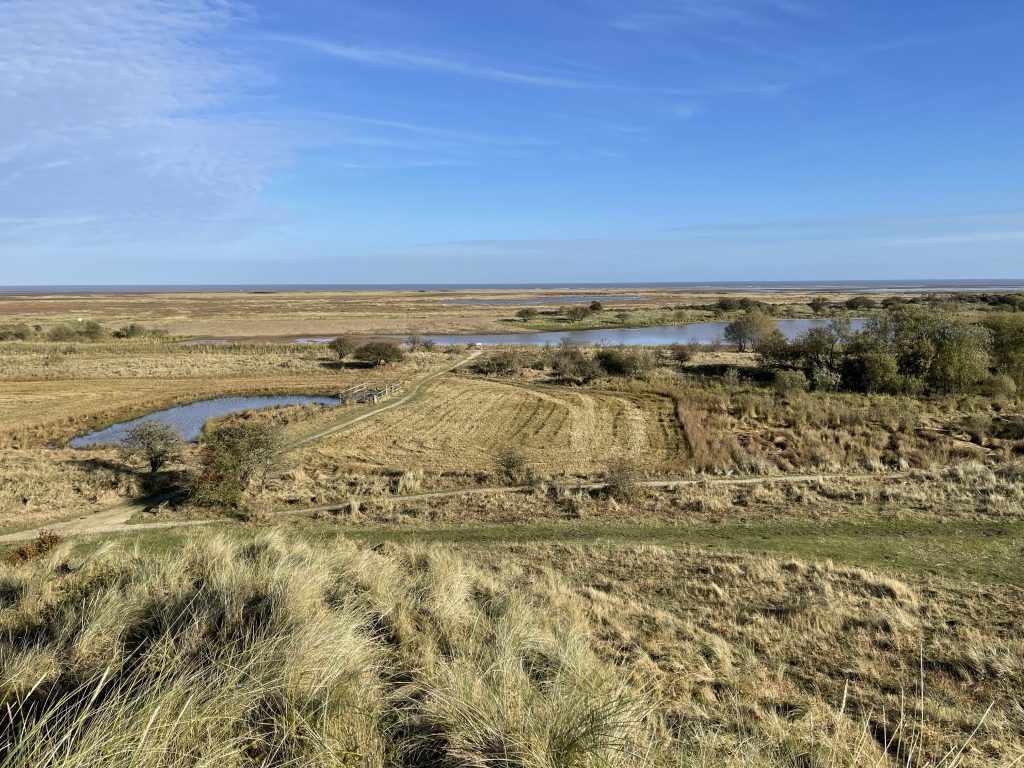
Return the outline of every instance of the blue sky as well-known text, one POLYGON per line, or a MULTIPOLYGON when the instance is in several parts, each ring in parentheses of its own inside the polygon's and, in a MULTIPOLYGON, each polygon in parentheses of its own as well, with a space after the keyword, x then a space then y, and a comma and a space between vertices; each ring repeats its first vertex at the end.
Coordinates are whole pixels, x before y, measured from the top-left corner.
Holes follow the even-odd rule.
POLYGON ((0 284, 338 282, 553 282, 1024 277, 1024 5, 1014 0, 570 0, 350 2, 346 0, 0 0, 0 284))

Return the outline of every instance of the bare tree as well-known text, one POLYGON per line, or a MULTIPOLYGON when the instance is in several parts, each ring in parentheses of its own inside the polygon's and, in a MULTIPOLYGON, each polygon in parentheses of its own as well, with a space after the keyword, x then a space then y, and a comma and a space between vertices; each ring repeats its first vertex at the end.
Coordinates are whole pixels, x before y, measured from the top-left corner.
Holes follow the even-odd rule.
POLYGON ((174 426, 162 421, 151 420, 143 422, 131 429, 122 445, 123 451, 130 457, 139 460, 148 465, 151 472, 156 473, 166 464, 179 458, 184 447, 184 443, 180 434, 174 426))

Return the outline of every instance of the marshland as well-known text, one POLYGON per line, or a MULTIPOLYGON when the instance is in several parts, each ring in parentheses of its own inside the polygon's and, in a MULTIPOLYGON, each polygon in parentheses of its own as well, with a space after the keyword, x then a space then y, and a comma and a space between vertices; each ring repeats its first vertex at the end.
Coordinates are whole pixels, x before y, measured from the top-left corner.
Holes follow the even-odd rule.
POLYGON ((1024 296, 1010 292, 735 292, 631 288, 617 292, 572 291, 105 294, 0 295, 0 532, 6 553, 0 576, 3 720, 0 759, 6 765, 508 765, 1003 766, 1024 760, 1024 402, 1024 296), (717 321, 726 332, 717 343, 649 346, 436 344, 430 335, 646 327, 717 321), (223 412, 185 436, 161 412, 212 399, 302 395, 306 403, 223 412), (74 439, 127 421, 118 444, 70 446, 74 439), (779 333, 781 319, 817 319, 800 334, 779 333), (343 396, 363 389, 388 393, 377 401, 343 396), (333 341, 295 345, 307 333, 333 341))

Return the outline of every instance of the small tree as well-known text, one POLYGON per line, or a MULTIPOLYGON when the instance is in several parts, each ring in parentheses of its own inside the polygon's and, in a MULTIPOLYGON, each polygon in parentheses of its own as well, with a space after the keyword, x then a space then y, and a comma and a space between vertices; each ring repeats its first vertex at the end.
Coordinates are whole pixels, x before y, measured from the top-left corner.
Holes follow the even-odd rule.
POLYGON ((417 350, 424 346, 425 342, 425 338, 421 332, 415 329, 409 331, 406 337, 406 342, 411 350, 417 350))
POLYGON ((354 352, 357 347, 356 343, 346 336, 340 336, 327 344, 328 348, 338 356, 339 360, 343 360, 354 352))
POLYGON ((529 307, 518 310, 515 315, 524 322, 528 322, 537 317, 539 311, 534 308, 529 307))
POLYGON ((394 344, 386 342, 372 342, 362 346, 355 350, 354 357, 359 360, 377 366, 392 362, 402 362, 405 358, 405 354, 401 348, 394 344))
POLYGON ((829 301, 825 298, 821 296, 816 296, 808 302, 809 306, 814 313, 814 314, 819 315, 823 313, 829 306, 829 301))
POLYGON ((237 422, 216 429, 202 437, 200 459, 201 466, 196 485, 196 496, 201 502, 236 505, 253 484, 263 488, 271 470, 277 463, 284 444, 279 429, 269 424, 260 422, 237 422))
POLYGON ((598 301, 599 300, 595 300, 589 303, 589 307, 592 312, 602 312, 603 308, 602 302, 598 301))
POLYGON ((521 482, 529 479, 529 462, 525 455, 513 448, 507 448, 499 453, 496 457, 496 463, 499 470, 509 482, 521 482))
POLYGON ((758 309, 753 309, 740 318, 728 324, 724 330, 723 334, 726 341, 737 345, 742 352, 754 346, 767 337, 777 329, 775 319, 762 310, 758 309))
POLYGON ((566 311, 566 317, 572 322, 577 322, 587 318, 593 314, 593 312, 588 306, 574 306, 566 311))
POLYGON ((621 501, 628 501, 634 498, 638 491, 637 477, 638 473, 636 465, 631 459, 621 458, 612 462, 605 474, 606 481, 605 490, 608 495, 621 501))
POLYGON ((183 451, 184 443, 180 434, 175 427, 163 421, 149 420, 141 423, 128 431, 127 436, 122 445, 122 449, 129 458, 136 459, 147 465, 152 473, 156 473, 164 466, 180 457, 183 451))
POLYGON ((693 350, 687 345, 675 343, 668 346, 670 355, 675 362, 683 366, 693 358, 693 350))

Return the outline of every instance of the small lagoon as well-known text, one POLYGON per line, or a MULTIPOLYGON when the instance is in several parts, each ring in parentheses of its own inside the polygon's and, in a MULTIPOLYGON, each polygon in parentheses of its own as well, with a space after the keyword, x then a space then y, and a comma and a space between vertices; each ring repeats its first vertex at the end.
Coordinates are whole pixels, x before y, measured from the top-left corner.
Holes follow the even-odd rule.
POLYGON ((284 395, 280 396, 247 396, 225 397, 202 400, 152 413, 134 420, 124 422, 72 439, 68 445, 73 448, 119 445, 123 443, 129 431, 143 422, 160 421, 174 426, 185 440, 194 441, 199 437, 205 424, 210 419, 244 411, 294 405, 316 404, 334 406, 342 403, 336 398, 324 396, 284 395))

